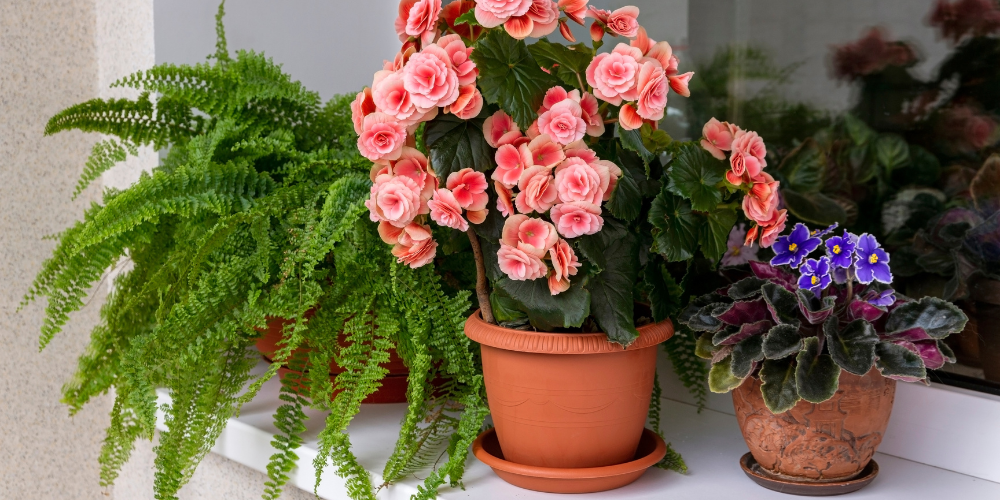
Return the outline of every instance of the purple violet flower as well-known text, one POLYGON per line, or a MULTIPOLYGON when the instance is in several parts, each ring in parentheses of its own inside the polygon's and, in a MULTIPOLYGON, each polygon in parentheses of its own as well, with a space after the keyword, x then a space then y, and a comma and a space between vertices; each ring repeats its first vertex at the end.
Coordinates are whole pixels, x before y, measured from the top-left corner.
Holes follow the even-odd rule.
POLYGON ((833 236, 826 240, 825 244, 827 252, 832 264, 837 268, 848 268, 853 264, 857 238, 856 236, 849 233, 845 230, 843 236, 833 236))
POLYGON ((808 228, 801 223, 797 223, 790 234, 778 238, 772 246, 775 255, 770 262, 771 266, 784 265, 789 265, 793 268, 797 268, 805 257, 819 246, 823 241, 819 238, 810 236, 808 228))
POLYGON ((872 305, 886 307, 891 306, 896 300, 893 289, 888 289, 880 292, 874 291, 868 292, 865 297, 865 301, 872 305))
POLYGON ((839 226, 836 222, 826 228, 821 230, 817 229, 811 231, 810 235, 814 237, 818 237, 820 238, 830 233, 839 226))
POLYGON ((804 289, 808 289, 818 294, 822 290, 829 286, 832 280, 830 273, 830 261, 828 257, 824 256, 818 260, 814 259, 809 259, 800 267, 801 275, 798 281, 799 288, 804 289))
POLYGON ((757 260, 758 247, 745 245, 746 232, 745 225, 742 223, 738 226, 734 226, 730 233, 727 243, 727 249, 721 260, 722 266, 735 266, 747 263, 752 260, 757 260))
POLYGON ((883 283, 891 283, 893 278, 888 264, 890 259, 888 254, 882 249, 874 236, 870 234, 866 233, 861 235, 857 243, 857 247, 855 251, 857 258, 855 263, 856 275, 858 281, 864 284, 868 284, 876 280, 883 283))

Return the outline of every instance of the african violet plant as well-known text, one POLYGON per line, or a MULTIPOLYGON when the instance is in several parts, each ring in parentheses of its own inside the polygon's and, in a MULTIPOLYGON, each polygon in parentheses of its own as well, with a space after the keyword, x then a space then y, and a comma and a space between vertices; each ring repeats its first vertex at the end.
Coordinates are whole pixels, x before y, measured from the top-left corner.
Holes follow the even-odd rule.
POLYGON ((926 380, 928 369, 936 369, 956 359, 942 339, 963 329, 968 318, 957 306, 932 296, 913 301, 891 290, 890 257, 871 234, 832 233, 837 226, 811 232, 802 224, 796 224, 790 233, 777 239, 770 264, 750 262, 753 275, 692 301, 678 320, 697 332, 703 332, 698 342, 698 354, 712 361, 709 382, 712 392, 727 392, 740 386, 748 376, 758 377, 763 383, 761 390, 766 405, 774 414, 790 410, 800 399, 815 403, 830 399, 837 390, 841 370, 861 376, 876 367, 884 377, 911 382, 926 380), (823 255, 811 257, 820 247, 823 255))

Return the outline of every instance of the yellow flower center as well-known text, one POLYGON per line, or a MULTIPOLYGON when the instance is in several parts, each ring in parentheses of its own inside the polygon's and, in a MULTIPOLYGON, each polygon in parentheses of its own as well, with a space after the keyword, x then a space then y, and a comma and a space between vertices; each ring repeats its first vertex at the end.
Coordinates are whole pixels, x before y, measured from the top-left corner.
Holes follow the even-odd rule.
POLYGON ((814 276, 812 276, 811 279, 811 283, 812 285, 816 285, 820 281, 818 277, 814 276))
POLYGON ((878 258, 876 254, 874 253, 872 254, 871 254, 868 260, 870 264, 874 264, 878 262, 878 258))
POLYGON ((736 256, 740 255, 741 251, 741 247, 737 246, 732 246, 734 247, 730 247, 731 249, 733 257, 734 256, 736 256))
POLYGON ((790 243, 789 246, 789 250, 793 252, 798 248, 798 245, 795 243, 790 243))
POLYGON ((839 255, 841 251, 841 247, 838 245, 834 245, 833 250, 832 248, 833 253, 839 255))

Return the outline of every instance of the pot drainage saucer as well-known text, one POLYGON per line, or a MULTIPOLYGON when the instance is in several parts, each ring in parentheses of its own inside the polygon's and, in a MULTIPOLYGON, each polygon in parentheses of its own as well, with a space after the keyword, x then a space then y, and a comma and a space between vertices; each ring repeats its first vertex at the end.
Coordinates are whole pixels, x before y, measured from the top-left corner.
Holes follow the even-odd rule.
POLYGON ((551 468, 518 464, 505 460, 495 430, 491 429, 479 435, 473 444, 473 452, 477 459, 491 467, 500 478, 509 483, 522 488, 538 491, 554 493, 586 493, 604 491, 622 487, 635 481, 649 468, 659 462, 666 455, 666 445, 661 437, 648 429, 644 429, 634 459, 625 463, 609 466, 586 468, 551 468))
POLYGON ((764 470, 749 452, 741 457, 740 464, 745 474, 760 486, 783 493, 805 496, 830 496, 846 494, 859 490, 872 482, 877 476, 879 472, 879 467, 875 460, 870 460, 868 464, 856 478, 843 481, 818 483, 808 482, 799 482, 778 478, 764 470))

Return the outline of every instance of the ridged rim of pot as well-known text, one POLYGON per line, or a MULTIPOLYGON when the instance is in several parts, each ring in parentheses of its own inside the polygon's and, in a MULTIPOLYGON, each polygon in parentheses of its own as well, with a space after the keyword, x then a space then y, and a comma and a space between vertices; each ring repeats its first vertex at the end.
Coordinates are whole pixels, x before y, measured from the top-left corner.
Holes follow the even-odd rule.
POLYGON ((638 327, 639 337, 624 350, 621 345, 608 341, 606 333, 550 333, 510 329, 486 323, 477 309, 466 321, 464 330, 467 337, 483 345, 501 349, 520 352, 554 354, 599 354, 638 350, 656 346, 674 335, 673 323, 668 319, 658 323, 652 323, 638 327))

